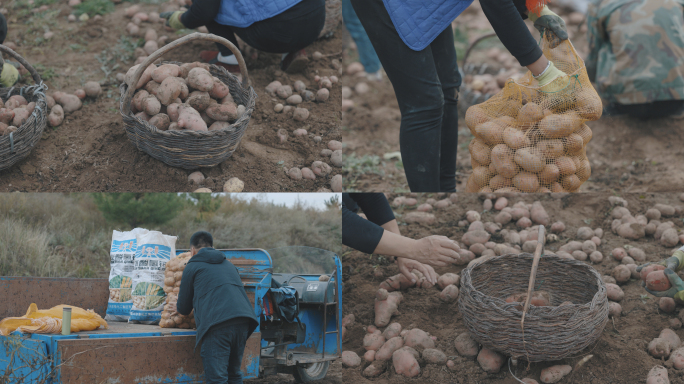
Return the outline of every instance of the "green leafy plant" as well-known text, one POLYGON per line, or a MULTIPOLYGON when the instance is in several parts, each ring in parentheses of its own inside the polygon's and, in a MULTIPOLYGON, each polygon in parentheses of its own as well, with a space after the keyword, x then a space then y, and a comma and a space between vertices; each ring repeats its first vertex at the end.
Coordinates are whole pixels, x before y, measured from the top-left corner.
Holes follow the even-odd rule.
POLYGON ((98 14, 99 15, 104 15, 113 12, 115 8, 113 3, 108 0, 86 0, 75 7, 74 13, 77 17, 85 13, 91 16, 98 14))

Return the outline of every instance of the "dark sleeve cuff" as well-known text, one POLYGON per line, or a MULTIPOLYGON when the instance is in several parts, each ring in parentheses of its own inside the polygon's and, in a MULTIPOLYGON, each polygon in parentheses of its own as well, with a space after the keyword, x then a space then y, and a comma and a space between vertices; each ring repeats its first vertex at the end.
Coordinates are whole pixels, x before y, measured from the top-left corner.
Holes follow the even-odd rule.
POLYGON ((342 216, 343 225, 342 232, 342 243, 345 245, 362 252, 370 254, 373 253, 380 241, 385 230, 378 225, 362 218, 355 213, 343 207, 342 216))
POLYGON ((383 193, 361 193, 357 194, 350 194, 351 196, 356 202, 368 219, 371 222, 381 226, 395 219, 394 213, 391 208, 387 199, 383 193))

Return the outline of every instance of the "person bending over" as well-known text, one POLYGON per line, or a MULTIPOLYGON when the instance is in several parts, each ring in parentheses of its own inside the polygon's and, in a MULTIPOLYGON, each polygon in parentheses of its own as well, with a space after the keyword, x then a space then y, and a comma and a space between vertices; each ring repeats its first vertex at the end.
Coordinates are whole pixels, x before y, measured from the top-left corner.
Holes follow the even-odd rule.
MULTIPOLYGON (((451 23, 473 0, 445 0, 437 2, 423 2, 411 0, 350 0, 371 42, 394 89, 401 113, 400 146, 403 164, 410 189, 415 192, 452 192, 456 190, 456 158, 458 142, 458 123, 457 102, 461 78, 458 68, 451 23)), ((567 76, 545 57, 524 22, 528 15, 537 29, 552 35, 556 41, 568 39, 564 21, 545 6, 528 11, 525 0, 480 0, 481 7, 502 43, 521 64, 529 69, 542 87, 559 77, 567 76)), ((546 3, 539 0, 531 3, 546 3)))
POLYGON ((176 307, 169 307, 172 315, 176 312, 182 315, 189 315, 194 309, 194 316, 197 327, 196 346, 201 342, 201 355, 204 368, 206 384, 242 384, 242 377, 240 369, 247 339, 258 325, 254 310, 248 298, 237 269, 232 263, 228 261, 223 253, 213 248, 213 239, 210 233, 201 230, 193 234, 190 240, 192 256, 183 272, 176 307))
POLYGON ((593 0, 589 7, 587 17, 589 46, 590 52, 586 61, 586 67, 590 80, 594 81, 599 95, 609 103, 605 108, 604 115, 620 115, 624 114, 643 119, 671 116, 680 118, 684 117, 684 2, 675 0, 593 0))
MULTIPOLYGON (((167 25, 175 29, 193 29, 205 25, 209 32, 226 39, 238 46, 236 35, 240 37, 245 43, 258 50, 270 53, 282 53, 281 69, 289 73, 302 71, 308 62, 304 48, 315 41, 324 27, 325 19, 325 0, 195 0, 187 11, 166 12, 159 15, 167 19, 167 25)), ((239 73, 238 61, 230 50, 217 42, 218 51, 204 51, 199 54, 202 60, 225 67, 228 71, 239 73)))

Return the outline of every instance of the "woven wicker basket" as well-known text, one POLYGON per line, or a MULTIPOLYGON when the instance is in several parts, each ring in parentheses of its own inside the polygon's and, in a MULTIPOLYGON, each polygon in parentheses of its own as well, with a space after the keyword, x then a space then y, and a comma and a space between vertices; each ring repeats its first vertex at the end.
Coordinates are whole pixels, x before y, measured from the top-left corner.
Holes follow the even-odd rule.
POLYGON ((207 40, 221 43, 230 49, 238 60, 243 79, 242 85, 236 76, 226 71, 222 66, 210 65, 210 73, 227 85, 236 104, 245 106, 245 111, 236 122, 221 130, 201 132, 195 131, 163 131, 143 120, 134 116, 129 106, 136 90, 132 87, 128 87, 125 83, 121 85, 121 100, 120 109, 128 138, 138 149, 169 165, 191 170, 203 167, 213 167, 228 159, 238 146, 242 137, 248 126, 251 115, 255 107, 256 93, 249 83, 247 69, 243 58, 238 49, 228 40, 212 34, 193 33, 166 45, 149 56, 140 66, 134 75, 133 84, 137 84, 144 70, 165 53, 179 46, 195 40, 207 40))
MULTIPOLYGON (((47 123, 47 118, 48 110, 45 92, 47 88, 37 71, 24 59, 20 55, 4 45, 0 45, 0 51, 14 58, 27 69, 35 81, 35 85, 22 87, 0 88, 0 96, 5 103, 12 95, 21 95, 29 102, 35 102, 36 106, 33 112, 23 124, 16 131, 6 135, 0 136, 0 171, 9 168, 27 156, 40 139, 47 123)), ((0 68, 4 63, 0 58, 0 68)))
POLYGON ((558 360, 575 354, 592 344, 599 338, 608 320, 609 308, 605 286, 598 272, 586 263, 550 255, 541 258, 536 276, 535 290, 547 291, 551 296, 551 306, 545 307, 530 306, 524 321, 524 333, 521 327, 522 310, 519 303, 506 303, 504 299, 513 294, 527 292, 533 260, 532 254, 523 253, 519 255, 511 254, 495 257, 463 270, 458 306, 471 336, 485 346, 516 358, 521 358, 533 362, 558 360), (567 300, 574 304, 558 306, 567 300))

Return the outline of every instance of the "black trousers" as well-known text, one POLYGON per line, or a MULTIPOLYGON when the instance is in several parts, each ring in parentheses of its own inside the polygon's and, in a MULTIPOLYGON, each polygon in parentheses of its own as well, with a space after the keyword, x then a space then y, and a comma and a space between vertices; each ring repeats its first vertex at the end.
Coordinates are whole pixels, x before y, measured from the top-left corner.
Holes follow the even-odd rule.
POLYGON ((350 0, 393 86, 402 116, 400 128, 400 145, 403 164, 410 189, 414 192, 455 192, 456 184, 455 176, 458 139, 458 116, 457 109, 458 91, 461 84, 461 79, 457 66, 452 27, 448 27, 426 48, 418 52, 412 50, 402 41, 393 24, 382 0, 350 0))
MULTIPOLYGON (((265 20, 257 22, 245 28, 240 28, 219 24, 214 20, 220 9, 221 0, 195 0, 189 10, 181 16, 181 21, 185 27, 193 29, 202 26, 206 26, 209 32, 227 39, 237 46, 237 40, 235 35, 239 36, 244 42, 258 50, 271 53, 284 53, 297 52, 314 42, 323 28, 325 20, 325 0, 304 0, 282 13, 265 20)), ((225 56, 232 54, 229 49, 222 45, 217 43, 218 50, 225 56)))

